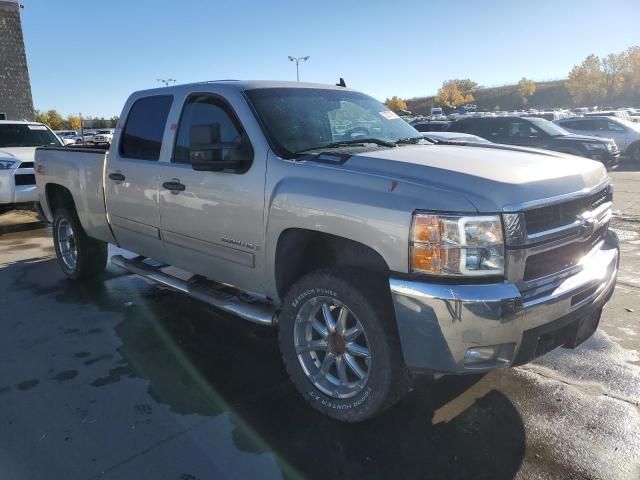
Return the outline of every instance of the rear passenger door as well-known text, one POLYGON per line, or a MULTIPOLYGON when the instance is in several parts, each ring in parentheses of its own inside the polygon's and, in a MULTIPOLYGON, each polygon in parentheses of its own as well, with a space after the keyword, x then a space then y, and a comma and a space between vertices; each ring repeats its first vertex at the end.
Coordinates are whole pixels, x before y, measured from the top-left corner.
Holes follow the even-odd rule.
POLYGON ((156 95, 138 98, 132 101, 121 129, 114 139, 114 145, 110 152, 105 173, 105 189, 108 215, 116 239, 122 247, 146 256, 162 259, 164 255, 163 245, 160 236, 159 193, 159 160, 164 153, 162 145, 168 116, 174 97, 170 95, 156 95))

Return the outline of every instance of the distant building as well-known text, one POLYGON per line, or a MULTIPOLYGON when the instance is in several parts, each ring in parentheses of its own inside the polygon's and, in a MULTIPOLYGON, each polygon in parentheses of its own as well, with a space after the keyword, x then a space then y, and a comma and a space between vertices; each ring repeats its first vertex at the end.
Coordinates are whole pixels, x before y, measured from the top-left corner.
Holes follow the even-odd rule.
POLYGON ((0 0, 0 119, 19 120, 34 120, 35 116, 21 23, 20 12, 21 6, 17 0, 0 0))

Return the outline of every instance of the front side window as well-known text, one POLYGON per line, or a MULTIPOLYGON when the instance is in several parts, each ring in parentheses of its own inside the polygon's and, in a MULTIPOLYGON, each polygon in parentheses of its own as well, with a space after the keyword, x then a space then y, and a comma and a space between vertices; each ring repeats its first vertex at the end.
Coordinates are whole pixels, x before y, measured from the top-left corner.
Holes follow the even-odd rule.
POLYGON ((353 142, 362 139, 364 144, 367 139, 379 142, 393 143, 403 139, 420 137, 419 132, 378 101, 362 93, 341 89, 289 88, 267 88, 249 90, 245 93, 256 112, 265 129, 271 145, 278 154, 286 158, 293 158, 302 153, 325 148, 336 142, 353 142))
POLYGON ((523 121, 514 121, 510 122, 508 127, 507 136, 513 138, 529 138, 539 136, 540 132, 530 123, 522 120, 523 121))
POLYGON ((239 159, 249 162, 253 155, 253 151, 246 135, 239 121, 228 105, 216 97, 206 94, 196 94, 188 98, 184 106, 178 129, 172 162, 179 163, 188 163, 233 161, 239 159))
POLYGON ((56 135, 43 125, 37 124, 2 124, 0 127, 0 148, 17 147, 59 146, 61 144, 56 135))
MULTIPOLYGON (((134 103, 129 112, 120 143, 120 153, 122 157, 144 160, 157 161, 159 158, 165 126, 173 98, 172 96, 153 96, 141 98, 134 103)), ((94 134, 85 133, 85 136, 94 134)))

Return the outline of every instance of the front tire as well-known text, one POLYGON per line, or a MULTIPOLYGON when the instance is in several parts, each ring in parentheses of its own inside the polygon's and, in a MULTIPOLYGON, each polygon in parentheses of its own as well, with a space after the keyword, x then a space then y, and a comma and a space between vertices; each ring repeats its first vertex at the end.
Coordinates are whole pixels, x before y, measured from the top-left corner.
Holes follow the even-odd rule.
POLYGON ((53 230, 54 245, 59 265, 66 276, 74 280, 92 278, 102 273, 106 267, 108 255, 108 245, 104 242, 88 237, 85 232, 75 212, 63 208, 56 210, 54 215, 53 230))
POLYGON ((303 277, 292 286, 285 299, 279 325, 279 342, 285 366, 295 386, 312 407, 330 417, 343 422, 359 422, 377 415, 397 402, 410 388, 410 377, 403 360, 388 287, 383 279, 347 271, 325 270, 311 273, 303 277))

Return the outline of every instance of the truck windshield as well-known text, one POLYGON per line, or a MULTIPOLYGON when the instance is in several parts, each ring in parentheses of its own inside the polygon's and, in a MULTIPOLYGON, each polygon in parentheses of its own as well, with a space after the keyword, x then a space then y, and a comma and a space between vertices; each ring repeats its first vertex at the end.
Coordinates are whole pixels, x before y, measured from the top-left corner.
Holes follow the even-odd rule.
POLYGON ((57 137, 47 128, 43 125, 35 124, 0 124, 0 148, 15 147, 57 146, 60 146, 61 144, 57 137))
POLYGON ((339 89, 293 88, 268 88, 249 90, 245 92, 263 125, 272 147, 283 158, 294 158, 299 154, 325 148, 346 148, 361 139, 363 143, 371 143, 372 148, 410 138, 420 137, 419 132, 378 101, 362 93, 339 89))

